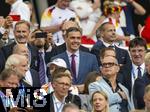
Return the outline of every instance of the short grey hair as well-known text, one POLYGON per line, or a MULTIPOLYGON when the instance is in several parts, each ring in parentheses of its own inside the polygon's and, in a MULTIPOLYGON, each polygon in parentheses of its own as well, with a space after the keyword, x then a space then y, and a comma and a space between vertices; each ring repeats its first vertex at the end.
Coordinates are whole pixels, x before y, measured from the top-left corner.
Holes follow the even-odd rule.
POLYGON ((20 80, 20 74, 18 72, 11 69, 5 69, 1 72, 0 76, 0 80, 3 80, 4 81, 12 75, 16 75, 20 80))
POLYGON ((13 54, 9 56, 7 60, 5 65, 5 69, 14 69, 12 67, 17 65, 21 63, 23 59, 24 60, 27 59, 25 56, 17 54, 13 54))

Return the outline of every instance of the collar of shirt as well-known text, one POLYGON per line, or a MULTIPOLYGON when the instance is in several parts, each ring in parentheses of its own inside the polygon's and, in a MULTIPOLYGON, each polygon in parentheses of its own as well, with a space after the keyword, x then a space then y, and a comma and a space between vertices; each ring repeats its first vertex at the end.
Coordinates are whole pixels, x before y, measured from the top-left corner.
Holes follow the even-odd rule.
MULTIPOLYGON (((104 76, 103 78, 112 89, 112 87, 111 82, 106 78, 104 76)), ((121 89, 118 84, 119 82, 116 78, 116 82, 117 86, 114 92, 116 92, 120 89, 121 89)), ((113 92, 113 89, 112 90, 113 92)))
POLYGON ((40 49, 39 52, 45 53, 44 49, 40 49))
POLYGON ((63 102, 59 101, 55 95, 55 93, 53 93, 54 102, 57 103, 65 103, 65 100, 66 96, 64 97, 63 102))
POLYGON ((56 96, 55 97, 55 93, 53 93, 52 99, 53 97, 54 107, 56 112, 61 112, 62 109, 65 103, 65 101, 66 95, 64 98, 62 102, 58 100, 56 96))
POLYGON ((78 58, 79 56, 79 50, 74 53, 70 53, 72 52, 67 51, 68 56, 71 57, 72 54, 75 54, 78 58))
MULTIPOLYGON (((138 70, 137 68, 139 67, 133 63, 132 64, 132 73, 133 71, 136 76, 138 70)), ((145 63, 144 63, 140 65, 142 74, 142 77, 145 71, 145 63)))
POLYGON ((30 70, 29 70, 24 74, 26 74, 25 77, 26 81, 32 86, 33 86, 33 81, 30 70))
POLYGON ((115 43, 111 44, 104 42, 103 38, 102 40, 103 44, 107 47, 111 46, 115 46, 115 44, 113 44, 115 43))

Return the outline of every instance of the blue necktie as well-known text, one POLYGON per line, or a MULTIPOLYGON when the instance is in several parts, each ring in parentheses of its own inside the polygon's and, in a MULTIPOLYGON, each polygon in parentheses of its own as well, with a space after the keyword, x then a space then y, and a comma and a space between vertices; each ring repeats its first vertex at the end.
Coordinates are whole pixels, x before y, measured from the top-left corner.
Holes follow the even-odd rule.
POLYGON ((71 61, 71 68, 73 76, 73 77, 76 81, 76 67, 75 56, 77 55, 73 54, 71 56, 72 60, 71 61))
POLYGON ((44 53, 40 52, 39 53, 39 62, 40 60, 39 65, 39 76, 41 84, 42 85, 44 85, 46 83, 45 78, 45 72, 44 61, 42 55, 44 53))
POLYGON ((138 69, 138 78, 141 78, 142 76, 141 67, 139 65, 137 69, 138 69))

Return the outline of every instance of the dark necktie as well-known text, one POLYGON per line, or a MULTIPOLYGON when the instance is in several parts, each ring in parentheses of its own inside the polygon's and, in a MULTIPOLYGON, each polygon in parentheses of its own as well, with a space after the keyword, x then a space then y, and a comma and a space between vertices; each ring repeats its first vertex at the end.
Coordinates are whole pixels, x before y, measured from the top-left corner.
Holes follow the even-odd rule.
POLYGON ((73 77, 76 81, 76 67, 75 56, 77 55, 73 54, 71 56, 72 61, 71 59, 71 68, 73 76, 73 77))
POLYGON ((138 78, 141 78, 142 76, 141 67, 139 65, 137 69, 138 69, 138 78))
POLYGON ((45 78, 45 72, 44 61, 42 55, 44 53, 40 52, 39 53, 39 76, 41 84, 42 85, 44 85, 46 83, 45 78))

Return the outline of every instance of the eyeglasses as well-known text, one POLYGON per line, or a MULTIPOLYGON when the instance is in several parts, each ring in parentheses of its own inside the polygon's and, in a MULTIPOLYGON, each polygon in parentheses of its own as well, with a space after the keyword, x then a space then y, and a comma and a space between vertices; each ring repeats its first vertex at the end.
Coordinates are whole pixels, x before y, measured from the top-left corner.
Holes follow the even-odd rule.
POLYGON ((118 64, 111 62, 107 63, 102 63, 102 67, 107 68, 115 66, 119 65, 118 64))
POLYGON ((68 83, 60 82, 56 81, 57 83, 60 87, 64 87, 64 86, 68 88, 72 85, 68 83))

